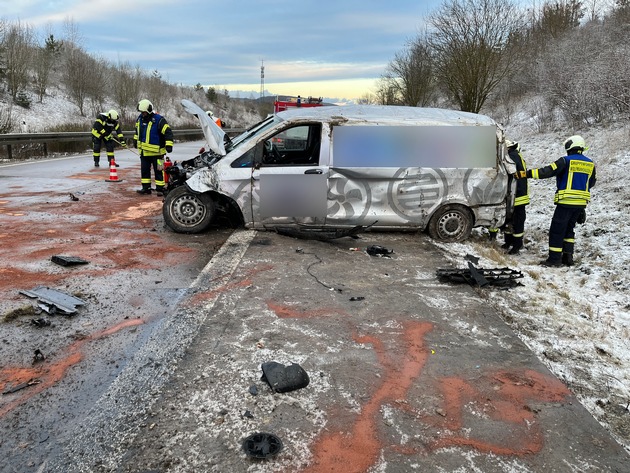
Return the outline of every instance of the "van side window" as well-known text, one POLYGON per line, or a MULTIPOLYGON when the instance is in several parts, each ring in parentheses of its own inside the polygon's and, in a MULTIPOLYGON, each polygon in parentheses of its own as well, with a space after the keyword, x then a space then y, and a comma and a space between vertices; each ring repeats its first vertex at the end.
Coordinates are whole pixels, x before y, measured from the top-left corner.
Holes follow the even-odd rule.
POLYGON ((314 124, 310 125, 301 125, 286 129, 276 134, 265 142, 262 162, 262 166, 307 166, 311 165, 315 166, 319 164, 319 160, 321 136, 321 124, 314 124))

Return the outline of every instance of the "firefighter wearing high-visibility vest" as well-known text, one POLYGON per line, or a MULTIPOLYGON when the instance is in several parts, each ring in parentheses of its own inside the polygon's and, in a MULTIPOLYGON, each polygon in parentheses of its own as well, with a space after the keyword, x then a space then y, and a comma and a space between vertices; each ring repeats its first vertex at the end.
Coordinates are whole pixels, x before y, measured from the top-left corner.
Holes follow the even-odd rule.
POLYGON ((574 229, 576 224, 585 215, 585 209, 591 198, 590 191, 596 184, 596 169, 593 161, 582 153, 588 149, 583 138, 577 134, 568 138, 564 144, 567 155, 560 158, 553 163, 542 168, 516 172, 516 179, 528 178, 541 179, 556 177, 557 188, 554 199, 556 206, 549 230, 549 253, 547 259, 540 263, 545 266, 556 267, 564 265, 571 266, 575 263, 573 258, 575 239, 574 229))
POLYGON ((100 157, 102 144, 104 143, 109 164, 114 160, 115 139, 120 142, 123 147, 126 147, 120 125, 118 112, 112 109, 106 113, 99 113, 93 125, 92 130, 93 151, 94 167, 100 167, 100 157))
MULTIPOLYGON (((530 203, 528 179, 519 179, 516 183, 515 197, 511 225, 506 227, 504 234, 505 241, 501 248, 508 250, 508 254, 517 255, 523 246, 524 231, 524 227, 526 219, 526 206, 530 203)), ((517 172, 527 171, 526 164, 521 153, 520 143, 506 140, 506 144, 508 152, 508 157, 515 163, 517 172)))
POLYGON ((167 152, 172 152, 173 146, 173 133, 171 128, 164 117, 156 113, 152 104, 148 99, 141 99, 138 104, 137 109, 140 113, 136 122, 135 128, 134 143, 140 152, 141 166, 141 189, 137 190, 138 194, 151 195, 151 167, 154 171, 156 191, 158 196, 163 196, 165 183, 163 174, 164 156, 167 152))

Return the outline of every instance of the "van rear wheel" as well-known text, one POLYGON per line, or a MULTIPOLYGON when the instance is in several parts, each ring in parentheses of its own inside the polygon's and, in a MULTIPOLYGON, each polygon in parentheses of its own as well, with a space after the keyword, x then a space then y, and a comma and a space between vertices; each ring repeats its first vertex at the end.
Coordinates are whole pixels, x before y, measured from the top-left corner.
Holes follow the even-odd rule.
POLYGON ((469 209, 461 205, 457 205, 453 204, 442 207, 435 212, 430 221, 428 227, 429 234, 433 239, 446 242, 457 242, 465 240, 470 236, 473 224, 473 214, 469 209))
POLYGON ((212 197, 206 193, 202 194, 194 193, 184 185, 174 189, 167 194, 163 206, 163 217, 167 226, 177 233, 198 233, 202 232, 208 228, 215 216, 215 206, 212 197))

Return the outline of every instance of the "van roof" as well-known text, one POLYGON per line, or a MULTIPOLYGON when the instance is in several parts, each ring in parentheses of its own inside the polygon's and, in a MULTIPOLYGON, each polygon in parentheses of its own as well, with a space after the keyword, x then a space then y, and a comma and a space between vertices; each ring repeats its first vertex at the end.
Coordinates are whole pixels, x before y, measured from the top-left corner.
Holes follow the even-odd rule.
POLYGON ((498 124, 492 119, 484 115, 447 109, 400 106, 360 105, 345 105, 341 106, 327 106, 311 108, 297 108, 277 113, 278 117, 284 120, 314 119, 324 121, 333 121, 340 119, 347 123, 378 123, 397 125, 443 125, 494 126, 498 124))

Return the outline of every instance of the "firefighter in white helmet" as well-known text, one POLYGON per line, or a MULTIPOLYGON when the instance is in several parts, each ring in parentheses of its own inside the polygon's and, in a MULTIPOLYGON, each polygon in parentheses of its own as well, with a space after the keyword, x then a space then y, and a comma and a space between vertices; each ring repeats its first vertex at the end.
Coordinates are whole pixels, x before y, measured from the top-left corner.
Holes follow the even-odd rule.
POLYGON ((153 168, 157 196, 163 195, 165 183, 163 172, 165 154, 173 150, 173 133, 171 128, 164 117, 156 113, 152 104, 148 99, 141 99, 138 104, 137 109, 140 113, 137 119, 135 127, 134 143, 140 152, 141 166, 141 189, 137 190, 138 194, 151 195, 151 168, 153 168))
POLYGON ((95 168, 100 166, 100 157, 102 144, 104 143, 109 164, 113 161, 115 162, 114 155, 115 139, 120 142, 123 147, 126 146, 119 122, 119 115, 117 111, 113 109, 105 113, 98 113, 92 129, 93 153, 94 164, 95 168))
POLYGON ((517 171, 514 176, 518 179, 530 178, 537 179, 543 179, 555 177, 557 188, 554 199, 555 209, 549 231, 549 253, 547 259, 541 262, 542 266, 555 267, 564 265, 571 266, 575 263, 573 258, 575 239, 574 229, 577 222, 583 223, 585 216, 585 209, 590 199, 590 189, 596 184, 596 171, 594 161, 582 153, 588 149, 583 138, 577 134, 565 140, 564 145, 567 154, 549 165, 538 169, 532 169, 525 171, 517 171))
POLYGON ((209 110, 205 113, 221 128, 223 128, 224 125, 221 119, 217 117, 215 117, 213 112, 209 110))

